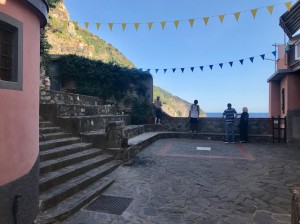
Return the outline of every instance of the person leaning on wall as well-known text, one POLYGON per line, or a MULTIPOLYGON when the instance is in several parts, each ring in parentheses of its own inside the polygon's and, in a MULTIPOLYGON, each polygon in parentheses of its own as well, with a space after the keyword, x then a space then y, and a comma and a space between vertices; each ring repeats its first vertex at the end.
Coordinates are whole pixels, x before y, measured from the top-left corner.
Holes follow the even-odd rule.
POLYGON ((190 130, 190 132, 194 132, 194 133, 198 132, 198 121, 200 113, 200 109, 198 103, 198 101, 196 100, 194 100, 194 104, 191 105, 189 113, 190 130))
POLYGON ((153 104, 154 104, 155 109, 155 113, 156 117, 155 120, 155 124, 161 124, 162 114, 162 103, 160 99, 160 96, 157 96, 157 98, 153 104))
POLYGON ((234 121, 237 115, 237 113, 235 109, 234 109, 230 103, 227 104, 227 109, 223 111, 223 116, 225 120, 225 131, 226 129, 225 143, 228 143, 230 139, 229 139, 231 135, 231 143, 235 143, 234 126, 234 121))
POLYGON ((243 111, 240 118, 239 129, 240 127, 240 141, 241 143, 245 143, 248 142, 248 120, 249 118, 248 109, 247 107, 243 107, 242 111, 243 111))

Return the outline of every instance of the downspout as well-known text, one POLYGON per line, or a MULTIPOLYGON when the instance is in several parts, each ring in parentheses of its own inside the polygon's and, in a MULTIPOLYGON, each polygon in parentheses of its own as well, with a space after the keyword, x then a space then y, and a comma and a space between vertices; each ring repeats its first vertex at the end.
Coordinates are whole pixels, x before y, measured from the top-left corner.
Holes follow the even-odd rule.
POLYGON ((13 200, 13 204, 12 209, 14 224, 18 224, 18 220, 19 208, 19 199, 23 196, 21 195, 15 195, 14 199, 13 200))

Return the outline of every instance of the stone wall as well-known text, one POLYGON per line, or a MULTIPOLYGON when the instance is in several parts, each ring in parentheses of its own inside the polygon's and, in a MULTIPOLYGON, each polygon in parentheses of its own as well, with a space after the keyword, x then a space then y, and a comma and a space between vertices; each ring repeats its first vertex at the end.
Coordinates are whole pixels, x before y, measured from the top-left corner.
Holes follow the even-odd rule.
MULTIPOLYGON (((199 117, 198 128, 199 132, 206 133, 224 133, 225 131, 224 119, 222 118, 213 118, 201 117, 200 119, 199 117)), ((272 120, 269 118, 251 118, 250 117, 248 126, 249 124, 248 132, 249 134, 262 135, 272 135, 272 120)), ((180 131, 184 132, 189 131, 190 127, 189 120, 189 118, 170 117, 164 114, 163 121, 164 124, 168 126, 168 130, 171 131, 180 131)), ((237 117, 235 124, 235 128, 237 133, 239 130, 238 126, 239 122, 239 119, 237 117)))
POLYGON ((293 142, 300 143, 300 110, 288 110, 287 117, 287 141, 289 142, 293 142))
POLYGON ((52 91, 42 90, 40 93, 40 103, 43 104, 69 104, 88 105, 102 105, 105 103, 100 98, 91 96, 87 96, 76 94, 62 92, 56 91, 52 91))

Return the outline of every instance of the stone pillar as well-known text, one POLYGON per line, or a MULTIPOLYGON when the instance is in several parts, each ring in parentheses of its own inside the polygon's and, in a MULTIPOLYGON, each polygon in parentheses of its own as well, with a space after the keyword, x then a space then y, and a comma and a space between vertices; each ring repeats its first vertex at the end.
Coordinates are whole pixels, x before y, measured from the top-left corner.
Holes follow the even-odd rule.
POLYGON ((115 148, 121 148, 123 142, 123 136, 124 122, 122 121, 112 121, 114 122, 109 122, 106 128, 107 137, 106 138, 106 147, 110 149, 115 148))

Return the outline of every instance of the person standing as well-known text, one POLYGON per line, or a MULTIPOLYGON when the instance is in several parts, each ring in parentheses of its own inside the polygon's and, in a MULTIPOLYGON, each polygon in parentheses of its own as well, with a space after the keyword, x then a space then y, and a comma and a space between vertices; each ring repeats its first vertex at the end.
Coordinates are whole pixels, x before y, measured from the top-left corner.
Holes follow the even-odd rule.
POLYGON ((157 98, 154 103, 156 117, 155 120, 155 124, 161 124, 162 112, 162 103, 160 99, 160 96, 157 96, 157 98))
POLYGON ((234 109, 230 103, 227 104, 227 108, 223 113, 223 117, 225 120, 225 131, 226 129, 225 143, 228 143, 229 141, 229 133, 231 136, 231 142, 234 143, 235 143, 234 132, 234 121, 237 114, 236 110, 234 109))
POLYGON ((189 113, 190 125, 190 132, 194 132, 194 133, 198 132, 198 120, 200 113, 200 109, 198 103, 198 101, 196 100, 194 100, 194 104, 191 105, 189 113))
POLYGON ((242 111, 243 111, 240 118, 240 124, 239 122, 240 132, 240 142, 242 143, 246 143, 248 140, 248 117, 249 119, 248 109, 247 107, 243 107, 242 111))

